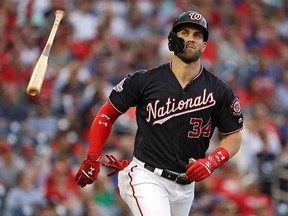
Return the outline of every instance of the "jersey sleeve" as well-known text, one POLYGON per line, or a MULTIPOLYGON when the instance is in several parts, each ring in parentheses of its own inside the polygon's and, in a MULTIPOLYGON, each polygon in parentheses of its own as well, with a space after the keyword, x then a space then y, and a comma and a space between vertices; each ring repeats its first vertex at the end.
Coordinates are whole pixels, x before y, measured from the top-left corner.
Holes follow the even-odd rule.
POLYGON ((141 83, 141 77, 142 71, 138 71, 133 74, 130 74, 121 81, 115 86, 110 94, 109 99, 113 107, 121 113, 125 113, 130 107, 132 107, 136 106, 139 102, 140 95, 139 95, 141 83))
POLYGON ((243 128, 243 116, 239 98, 234 94, 231 88, 227 88, 225 92, 219 105, 217 115, 217 123, 218 121, 217 127, 220 133, 224 135, 233 133, 239 131, 243 128))

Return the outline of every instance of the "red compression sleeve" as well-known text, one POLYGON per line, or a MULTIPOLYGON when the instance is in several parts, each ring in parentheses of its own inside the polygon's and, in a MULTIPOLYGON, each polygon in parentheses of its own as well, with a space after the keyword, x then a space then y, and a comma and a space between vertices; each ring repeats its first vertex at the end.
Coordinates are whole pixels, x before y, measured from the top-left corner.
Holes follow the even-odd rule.
POLYGON ((89 137, 90 139, 90 143, 88 152, 89 154, 98 155, 98 156, 102 155, 102 149, 106 141, 109 136, 112 129, 112 127, 117 118, 122 114, 116 110, 110 103, 111 102, 106 102, 100 109, 93 121, 92 125, 90 129, 90 133, 89 137))

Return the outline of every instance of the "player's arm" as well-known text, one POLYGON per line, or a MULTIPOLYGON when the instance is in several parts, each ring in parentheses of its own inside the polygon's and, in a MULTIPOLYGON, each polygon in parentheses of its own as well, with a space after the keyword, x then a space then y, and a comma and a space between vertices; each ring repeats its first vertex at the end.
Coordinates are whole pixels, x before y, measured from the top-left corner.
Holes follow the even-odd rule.
POLYGON ((214 170, 226 162, 236 154, 239 150, 241 145, 242 139, 242 135, 240 131, 235 133, 223 136, 223 138, 220 143, 218 148, 215 149, 211 154, 206 157, 205 158, 196 160, 186 166, 186 177, 189 181, 193 182, 193 181, 197 182, 202 180, 208 177, 212 174, 214 170))
POLYGON ((227 135, 224 135, 223 138, 220 143, 219 147, 225 148, 229 155, 229 158, 231 158, 239 151, 241 144, 242 140, 242 136, 241 131, 227 135))
POLYGON ((113 107, 108 100, 100 109, 95 118, 90 129, 90 133, 89 140, 90 138, 90 143, 87 155, 85 159, 82 163, 75 177, 75 179, 80 186, 83 187, 94 182, 97 178, 98 174, 100 170, 100 162, 102 158, 102 151, 103 147, 111 132, 113 124, 116 120, 122 113, 118 111, 113 107))
MULTIPOLYGON (((128 76, 122 79, 113 89, 109 97, 109 101, 104 104, 99 111, 94 120, 91 127, 90 132, 90 143, 86 159, 82 162, 81 166, 76 175, 75 178, 79 185, 83 187, 94 182, 97 178, 97 176, 100 170, 100 162, 102 158, 102 149, 107 139, 111 132, 113 124, 116 120, 121 114, 126 112, 129 108, 137 105, 140 97, 142 96, 138 94, 143 91, 141 90, 144 79, 142 75, 145 75, 145 71, 141 70, 132 74, 128 74, 128 76)), ((103 165, 113 169, 108 175, 112 175, 123 169, 129 163, 124 160, 123 162, 117 160, 114 156, 108 155, 107 157, 110 163, 103 163, 103 165)))

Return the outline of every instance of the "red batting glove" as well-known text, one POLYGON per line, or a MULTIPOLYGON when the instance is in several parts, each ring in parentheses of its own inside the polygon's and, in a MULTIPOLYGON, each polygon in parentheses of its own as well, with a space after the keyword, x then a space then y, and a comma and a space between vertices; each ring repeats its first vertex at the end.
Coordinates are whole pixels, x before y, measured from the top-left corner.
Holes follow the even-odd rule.
POLYGON ((212 174, 215 169, 224 163, 229 159, 229 155, 228 151, 224 148, 223 147, 219 147, 212 153, 208 156, 203 159, 199 159, 194 162, 196 163, 189 163, 186 167, 186 179, 187 179, 191 182, 195 181, 196 182, 200 181, 208 177, 212 174))
POLYGON ((108 157, 109 163, 102 162, 102 165, 109 168, 113 168, 115 170, 113 170, 107 174, 108 177, 112 176, 118 172, 124 169, 125 167, 129 165, 129 161, 128 161, 124 159, 121 162, 118 160, 112 155, 106 155, 107 159, 108 157))
POLYGON ((87 154, 87 156, 85 160, 82 163, 75 177, 75 179, 77 182, 81 187, 85 187, 88 184, 92 184, 97 178, 98 174, 100 170, 100 162, 102 158, 102 156, 98 156, 91 154, 87 154))

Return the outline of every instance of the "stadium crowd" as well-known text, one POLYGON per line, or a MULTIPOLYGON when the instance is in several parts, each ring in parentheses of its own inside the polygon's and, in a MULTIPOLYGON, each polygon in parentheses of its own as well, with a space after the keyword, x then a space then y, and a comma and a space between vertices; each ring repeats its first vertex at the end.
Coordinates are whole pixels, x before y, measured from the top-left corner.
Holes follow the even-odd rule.
MULTIPOLYGON (((112 88, 127 74, 143 68, 150 68, 162 62, 168 61, 172 53, 168 50, 167 37, 175 17, 182 11, 198 9, 208 20, 210 34, 207 48, 202 59, 202 64, 232 86, 240 99, 244 115, 243 143, 240 152, 230 161, 218 170, 209 178, 197 184, 195 201, 191 207, 190 216, 288 216, 288 0, 0 0, 0 184, 0 216, 129 216, 130 212, 119 196, 117 188, 117 176, 106 178, 106 171, 103 166, 96 183, 84 188, 77 187, 74 177, 76 170, 87 153, 89 128, 99 108, 107 98, 112 88), (32 70, 47 40, 54 18, 54 14, 57 9, 62 9, 66 14, 59 27, 50 53, 48 70, 40 94, 34 97, 26 95, 26 89, 32 70)), ((136 126, 134 109, 131 109, 117 121, 104 149, 104 154, 111 153, 120 159, 132 160, 133 144, 136 126)), ((220 137, 216 130, 212 140, 212 147, 220 137)))

